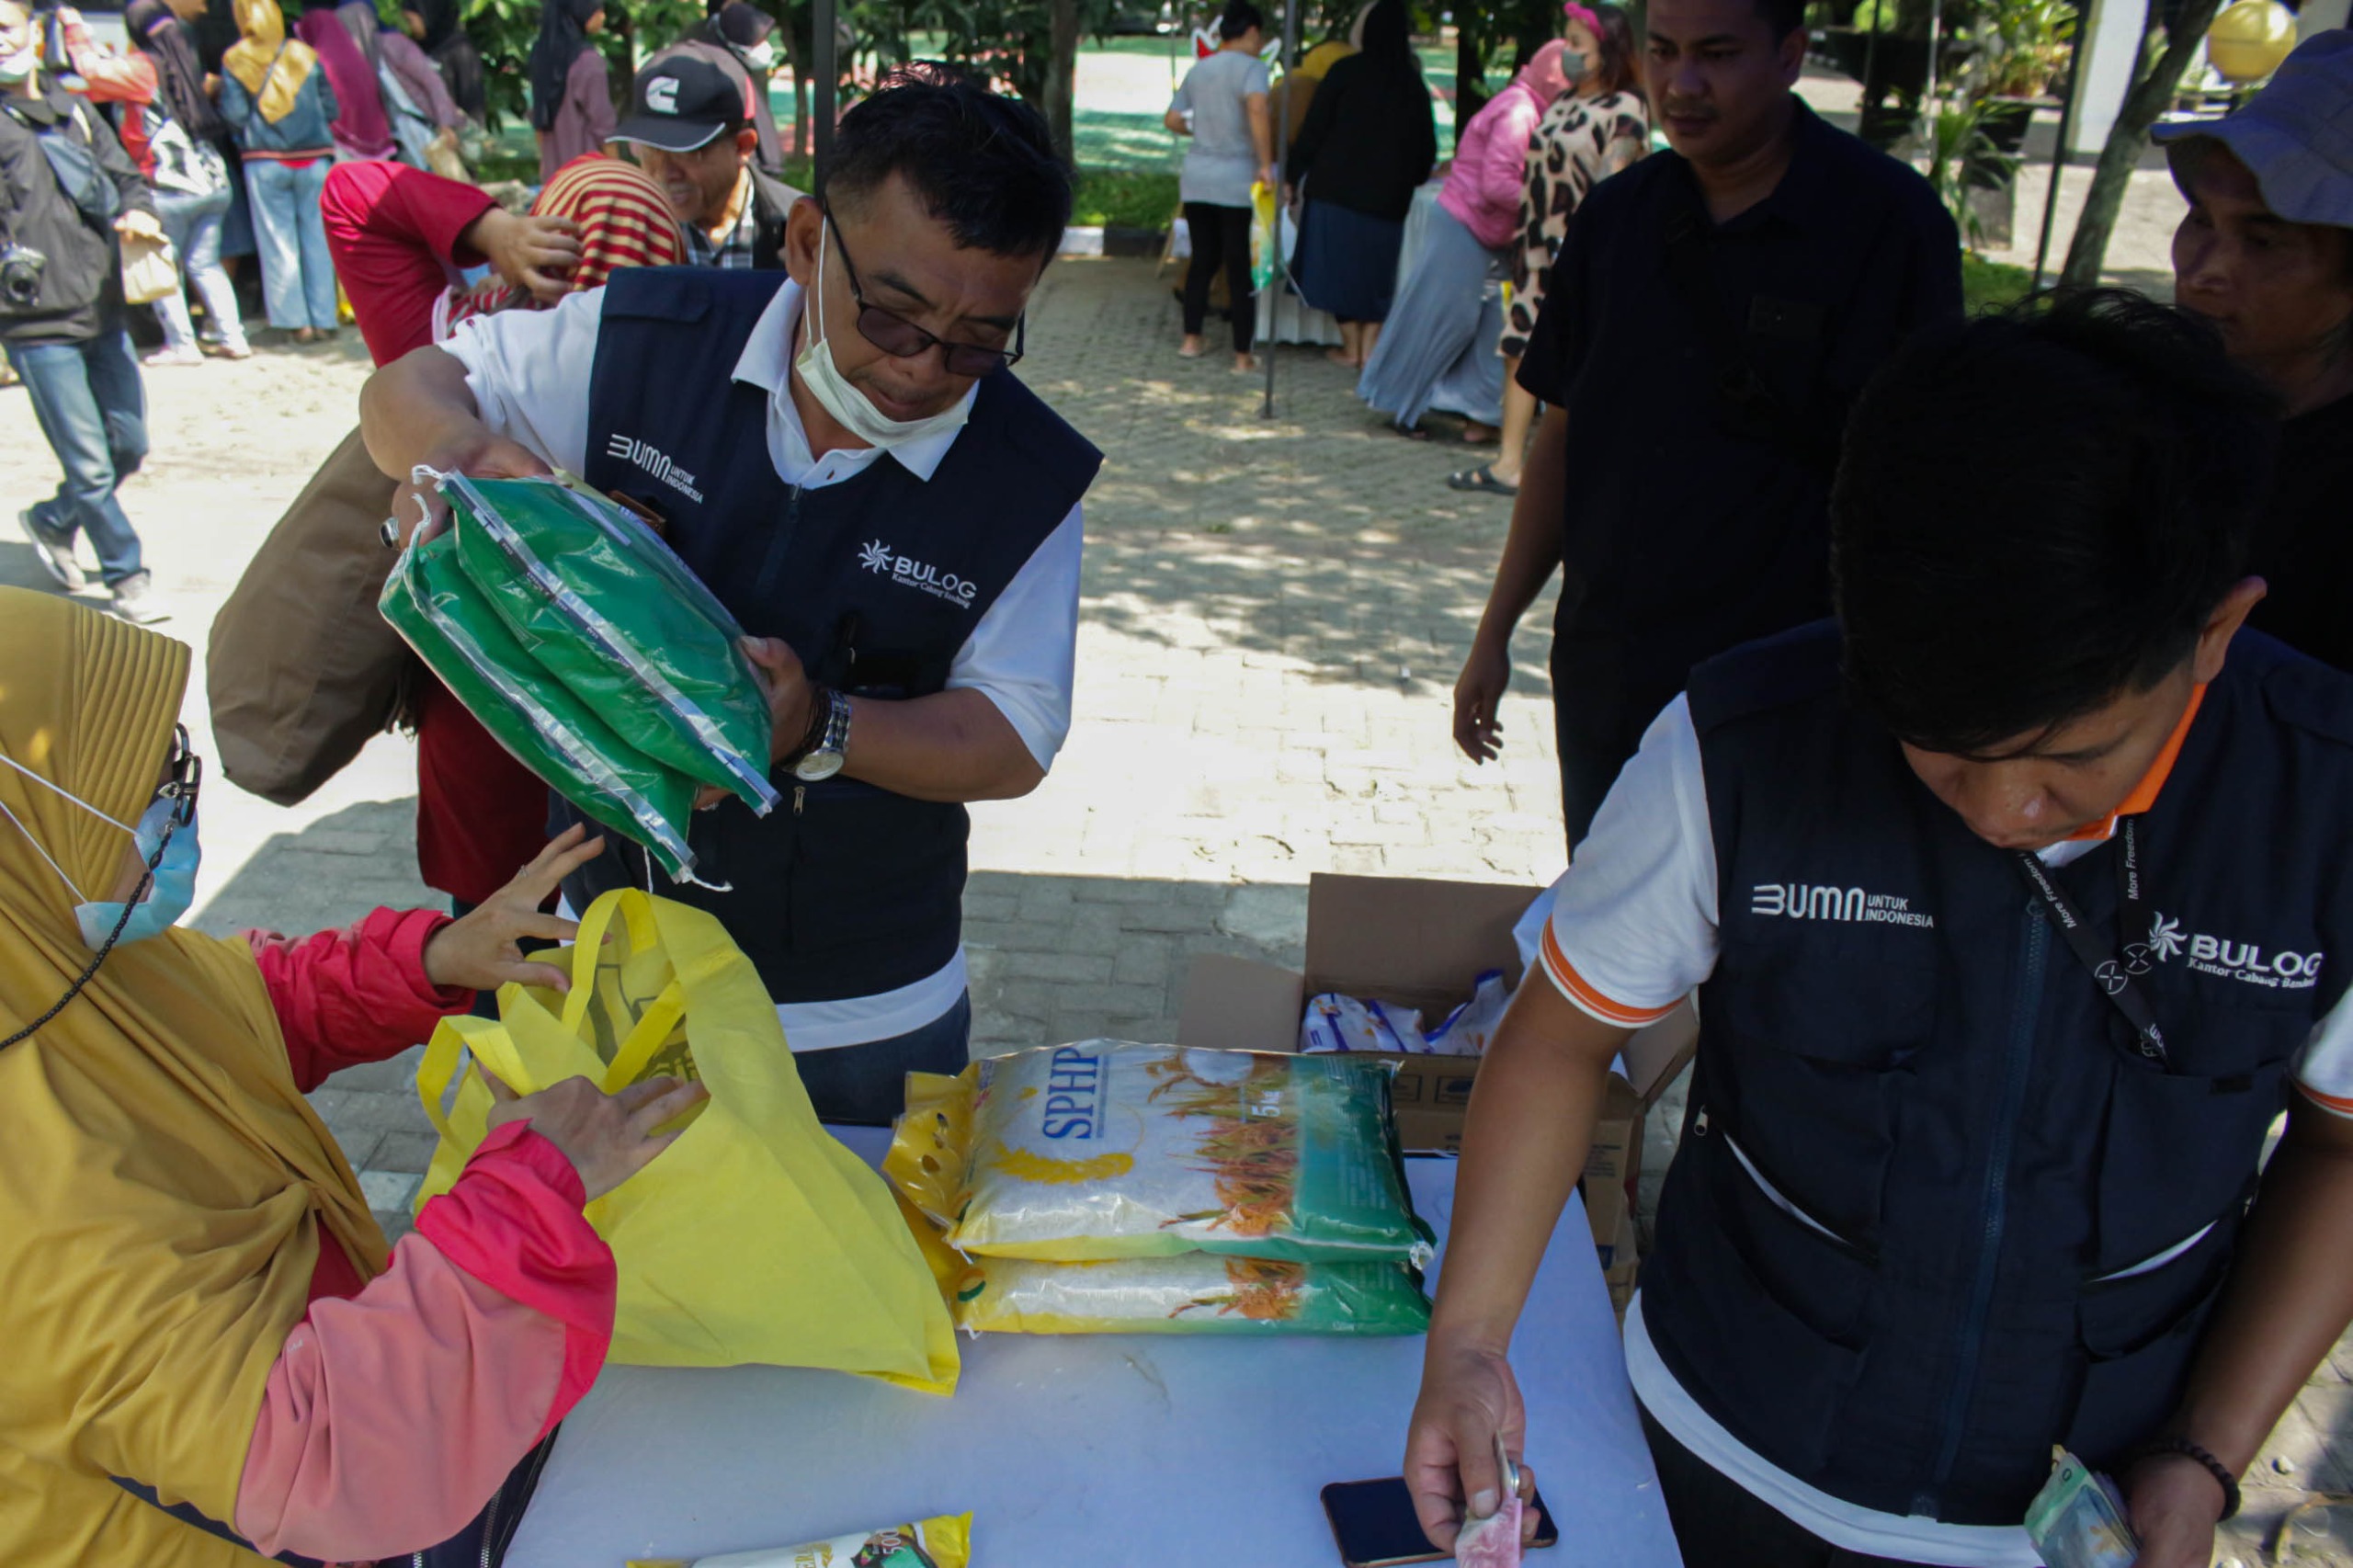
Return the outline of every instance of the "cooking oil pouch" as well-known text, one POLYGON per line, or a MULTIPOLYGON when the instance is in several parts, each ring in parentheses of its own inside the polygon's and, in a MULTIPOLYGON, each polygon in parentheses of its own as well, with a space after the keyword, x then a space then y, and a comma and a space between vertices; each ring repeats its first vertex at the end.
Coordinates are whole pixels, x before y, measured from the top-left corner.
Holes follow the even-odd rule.
POLYGON ((479 479, 451 474, 438 476, 438 488, 450 505, 460 562, 517 642, 536 661, 642 754, 698 782, 728 790, 763 815, 779 798, 769 779, 770 713, 741 644, 743 631, 695 574, 642 519, 620 505, 551 479, 479 479))
POLYGON ((1063 1264, 987 1256, 977 1260, 957 1306, 959 1326, 979 1333, 1071 1334, 1101 1333, 1405 1335, 1426 1332, 1430 1310, 1413 1272, 1403 1265, 1386 1262, 1309 1264, 1194 1252, 1170 1256, 1063 1264))
POLYGON ((1427 1263, 1432 1233, 1412 1211, 1390 1104, 1391 1063, 1359 1057, 1197 1050, 1095 1040, 983 1060, 953 1077, 915 1073, 884 1168, 915 1205, 946 1229, 948 1243, 964 1255, 1068 1262, 1208 1252, 1284 1261, 1427 1263))
POLYGON ((550 675, 521 647, 461 567, 453 536, 446 531, 401 551, 379 601, 381 613, 434 673, 502 744, 541 779, 603 825, 647 847, 675 881, 688 878, 695 861, 687 835, 696 790, 692 779, 651 759, 622 740, 586 703, 550 675))
POLYGON ((686 1559, 631 1560, 626 1568, 970 1568, 971 1514, 936 1517, 794 1547, 686 1559))

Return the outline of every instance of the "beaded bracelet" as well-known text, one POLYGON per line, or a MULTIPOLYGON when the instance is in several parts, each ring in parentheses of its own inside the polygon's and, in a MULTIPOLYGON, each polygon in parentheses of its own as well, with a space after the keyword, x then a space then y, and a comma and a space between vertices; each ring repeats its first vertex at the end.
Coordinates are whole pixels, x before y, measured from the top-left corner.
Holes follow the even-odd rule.
POLYGON ((2144 1459, 2164 1456, 2177 1456, 2186 1458, 2200 1465, 2210 1472, 2224 1492, 2225 1505, 2219 1520, 2229 1520, 2240 1511, 2242 1497, 2239 1481, 2229 1468, 2204 1448, 2184 1437, 2170 1437, 2145 1443, 2131 1452, 2124 1468, 2128 1471, 2144 1459))

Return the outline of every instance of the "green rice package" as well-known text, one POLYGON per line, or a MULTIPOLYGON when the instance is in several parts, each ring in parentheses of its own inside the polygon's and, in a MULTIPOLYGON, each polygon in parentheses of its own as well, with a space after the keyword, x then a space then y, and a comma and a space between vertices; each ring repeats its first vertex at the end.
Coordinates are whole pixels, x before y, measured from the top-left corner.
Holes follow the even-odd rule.
POLYGON ((1171 1256, 1065 1264, 986 1256, 977 1260, 957 1306, 959 1325, 973 1332, 1047 1334, 1116 1333, 1404 1335, 1426 1332, 1430 1310, 1413 1269, 1390 1262, 1311 1264, 1192 1252, 1171 1256))
POLYGON ((884 1169, 917 1208, 944 1226, 948 1244, 968 1256, 1069 1262, 1206 1252, 1281 1261, 1426 1263, 1432 1233, 1412 1210, 1390 1106, 1391 1063, 1359 1057, 1211 1051, 1094 1040, 982 1060, 953 1078, 915 1073, 884 1169))
POLYGON ((775 806, 779 793, 769 780, 771 722, 768 707, 741 645, 743 631, 695 574, 642 519, 618 504, 551 479, 480 479, 441 475, 438 486, 450 505, 459 561, 516 640, 540 664, 642 754, 699 783, 729 790, 761 814, 775 806))
POLYGON ((460 567, 453 537, 446 531, 402 551, 379 602, 385 618, 467 709, 525 766, 601 824, 646 846, 676 881, 688 879, 695 863, 687 835, 695 792, 695 781, 654 761, 623 742, 583 700, 549 675, 518 644, 460 567))

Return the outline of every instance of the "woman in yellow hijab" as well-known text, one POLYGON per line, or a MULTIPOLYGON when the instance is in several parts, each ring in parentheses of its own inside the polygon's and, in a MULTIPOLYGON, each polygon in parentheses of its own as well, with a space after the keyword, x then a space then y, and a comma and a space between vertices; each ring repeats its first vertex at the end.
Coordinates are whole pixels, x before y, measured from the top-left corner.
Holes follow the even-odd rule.
POLYGON ((233 13, 241 40, 224 52, 223 64, 229 74, 251 96, 263 119, 275 125, 296 108, 302 85, 318 64, 317 55, 306 43, 287 40, 283 17, 278 0, 234 0, 233 13))
POLYGON ((502 1106, 483 1151, 390 1256, 347 1162, 301 1095, 337 1067, 397 1053, 484 986, 554 975, 520 959, 517 940, 569 935, 538 903, 600 846, 562 839, 467 920, 381 910, 355 927, 296 942, 259 934, 224 942, 176 927, 193 891, 201 769, 175 724, 190 663, 186 646, 53 596, 0 587, 0 1277, 9 1343, 0 1360, 0 1561, 17 1568, 105 1563, 159 1568, 243 1568, 284 1552, 288 1561, 494 1560, 501 1542, 481 1517, 593 1380, 610 1334, 613 1260, 580 1212, 665 1146, 650 1133, 699 1092, 665 1083, 609 1099, 582 1079, 502 1106))

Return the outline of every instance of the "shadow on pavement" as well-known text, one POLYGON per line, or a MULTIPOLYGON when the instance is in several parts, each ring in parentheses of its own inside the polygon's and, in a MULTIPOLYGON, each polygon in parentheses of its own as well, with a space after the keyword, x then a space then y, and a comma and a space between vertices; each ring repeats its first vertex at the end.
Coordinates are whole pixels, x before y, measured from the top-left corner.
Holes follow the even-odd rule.
MULTIPOLYGON (((1266 654, 1308 681, 1383 687, 1431 697, 1449 690, 1485 599, 1509 521, 1506 499, 1449 490, 1448 472, 1483 462, 1495 448, 1464 446, 1449 419, 1427 440, 1407 439, 1354 396, 1354 376, 1313 349, 1278 348, 1276 416, 1261 417, 1263 378, 1231 375, 1222 355, 1179 359, 1180 313, 1170 291, 1177 275, 1145 260, 1089 259, 1058 262, 1041 286, 1023 378, 1108 455, 1086 503, 1086 618, 1090 627, 1183 651, 1226 645, 1266 654)), ((1540 659, 1523 659, 1522 690, 1550 692, 1540 659)), ((1550 615, 1548 596, 1524 623, 1541 632, 1550 615)))

